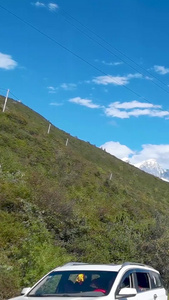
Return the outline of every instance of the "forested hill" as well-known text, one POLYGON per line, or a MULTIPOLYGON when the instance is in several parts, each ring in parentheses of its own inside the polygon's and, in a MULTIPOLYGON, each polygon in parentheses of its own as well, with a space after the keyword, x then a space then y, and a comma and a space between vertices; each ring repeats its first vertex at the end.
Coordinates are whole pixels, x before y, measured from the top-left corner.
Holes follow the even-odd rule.
POLYGON ((8 100, 5 112, 2 112, 5 97, 0 97, 0 299, 5 299, 18 294, 22 286, 30 286, 50 269, 69 261, 97 262, 102 263, 114 263, 128 261, 142 262, 152 265, 160 270, 166 283, 169 284, 169 184, 121 161, 95 146, 80 140, 57 128, 52 125, 48 134, 49 121, 22 104, 11 99, 8 100))

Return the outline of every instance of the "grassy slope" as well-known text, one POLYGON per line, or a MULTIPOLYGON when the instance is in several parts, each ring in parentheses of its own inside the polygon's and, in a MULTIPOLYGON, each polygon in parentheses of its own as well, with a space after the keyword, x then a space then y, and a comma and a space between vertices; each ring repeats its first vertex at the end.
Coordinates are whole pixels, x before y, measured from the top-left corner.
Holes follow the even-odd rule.
POLYGON ((52 126, 49 134, 47 134, 49 122, 22 104, 9 99, 5 113, 2 113, 2 106, 5 98, 0 97, 0 196, 0 245, 1 253, 0 298, 8 291, 8 297, 17 293, 21 286, 31 284, 50 269, 71 259, 92 262, 119 262, 127 260, 138 261, 151 264, 160 270, 166 282, 168 283, 169 255, 168 251, 169 233, 169 222, 168 218, 169 208, 169 184, 159 179, 145 173, 123 162, 90 144, 77 139, 62 131, 52 126), (13 287, 10 292, 8 288, 9 284, 13 287), (68 146, 64 145, 69 138, 68 146), (109 179, 112 172, 112 180, 109 179))

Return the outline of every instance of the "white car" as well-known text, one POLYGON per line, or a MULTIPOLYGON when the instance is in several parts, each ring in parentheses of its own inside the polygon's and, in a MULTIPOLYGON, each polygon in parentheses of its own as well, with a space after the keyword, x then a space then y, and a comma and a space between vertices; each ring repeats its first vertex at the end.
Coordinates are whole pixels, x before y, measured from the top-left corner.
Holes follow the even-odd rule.
POLYGON ((94 299, 101 300, 102 296, 105 300, 110 300, 121 299, 125 300, 129 299, 138 300, 167 300, 167 294, 158 271, 151 267, 146 265, 134 263, 125 263, 121 265, 105 264, 89 264, 72 262, 51 271, 40 280, 31 288, 26 288, 22 290, 22 295, 9 300, 47 300, 51 299, 62 300, 74 300, 95 300, 94 299))

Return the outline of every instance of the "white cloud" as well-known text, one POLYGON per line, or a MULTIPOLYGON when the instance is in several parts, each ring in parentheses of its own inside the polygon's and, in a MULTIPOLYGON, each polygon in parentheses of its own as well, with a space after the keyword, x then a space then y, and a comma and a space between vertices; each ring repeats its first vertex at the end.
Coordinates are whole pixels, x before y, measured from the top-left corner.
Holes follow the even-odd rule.
POLYGON ((128 113, 130 115, 128 116, 133 116, 137 117, 142 115, 143 117, 143 115, 146 116, 146 115, 152 117, 160 117, 160 118, 164 117, 168 117, 169 115, 169 111, 152 110, 149 109, 136 109, 128 113))
POLYGON ((143 75, 140 73, 136 73, 134 74, 128 74, 127 77, 128 79, 132 79, 137 78, 135 79, 142 78, 143 78, 143 75))
POLYGON ((65 90, 72 90, 76 89, 77 85, 72 83, 67 83, 69 84, 64 83, 62 85, 61 83, 61 88, 63 88, 65 90))
POLYGON ((139 102, 134 100, 135 101, 127 102, 121 102, 123 103, 118 102, 114 102, 109 104, 109 106, 104 109, 105 114, 110 117, 115 117, 123 119, 126 118, 143 116, 158 117, 169 117, 169 111, 166 111, 162 110, 160 105, 154 105, 150 103, 139 102))
POLYGON ((163 67, 165 66, 154 65, 154 71, 162 75, 164 75, 168 73, 169 73, 169 68, 163 67))
POLYGON ((147 80, 149 80, 153 81, 153 77, 148 76, 144 76, 144 78, 147 80))
POLYGON ((95 108, 100 108, 100 105, 95 104, 91 101, 93 100, 85 99, 83 99, 79 97, 77 97, 69 99, 69 102, 75 103, 83 106, 87 106, 86 107, 94 109, 95 108))
POLYGON ((122 159, 125 157, 127 157, 134 153, 131 149, 124 145, 122 145, 118 142, 110 141, 111 142, 106 142, 106 143, 100 146, 100 148, 101 148, 112 155, 116 156, 117 158, 122 159))
POLYGON ((123 62, 107 62, 103 60, 102 63, 105 65, 111 66, 115 66, 123 64, 123 62))
POLYGON ((50 105, 53 106, 59 106, 63 105, 63 103, 53 102, 51 102, 50 105))
POLYGON ((54 90, 56 89, 52 86, 46 87, 50 90, 54 90))
POLYGON ((57 92, 58 88, 57 87, 49 86, 47 88, 49 93, 52 93, 53 94, 57 92))
MULTIPOLYGON (((156 117, 169 119, 169 111, 162 110, 161 105, 156 105, 149 103, 136 101, 136 100, 128 102, 116 102, 110 103, 107 107, 99 105, 93 103, 92 100, 87 99, 83 99, 80 97, 76 97, 71 99, 68 101, 74 103, 91 108, 98 108, 103 109, 104 112, 107 117, 110 117, 124 119, 128 119, 131 117, 137 117, 141 116, 156 117)), ((54 93, 53 89, 49 92, 54 93)))
POLYGON ((45 4, 41 2, 37 1, 38 2, 32 3, 31 4, 36 6, 37 7, 45 7, 45 4))
POLYGON ((129 74, 125 76, 116 76, 108 75, 95 77, 92 81, 97 84, 104 85, 112 84, 115 85, 125 85, 129 84, 130 79, 139 78, 143 78, 142 74, 138 73, 134 73, 136 74, 129 74))
POLYGON ((119 62, 114 62, 113 64, 114 66, 121 65, 124 63, 121 61, 119 62))
POLYGON ((123 76, 114 76, 109 75, 105 76, 101 76, 95 77, 92 81, 97 84, 106 85, 110 84, 119 85, 125 85, 129 83, 129 81, 127 77, 123 76))
POLYGON ((129 118, 128 112, 117 109, 112 105, 114 104, 110 104, 108 108, 105 108, 105 112, 106 116, 111 117, 115 117, 123 119, 125 118, 129 118))
POLYGON ((9 70, 13 69, 17 66, 17 62, 12 59, 11 55, 4 54, 0 52, 0 68, 3 69, 9 70))
POLYGON ((38 2, 32 2, 31 4, 37 7, 45 8, 51 11, 56 11, 59 7, 57 4, 53 3, 49 2, 51 3, 46 4, 42 2, 36 1, 38 2))
POLYGON ((55 93, 60 89, 66 90, 67 91, 71 91, 76 89, 77 85, 72 83, 68 83, 68 84, 66 83, 64 83, 59 86, 58 87, 50 86, 47 87, 48 91, 48 92, 53 94, 55 93))
POLYGON ((49 3, 48 6, 49 10, 51 11, 55 11, 59 8, 57 4, 53 3, 49 3))
POLYGON ((127 102, 123 102, 121 103, 117 101, 117 102, 112 103, 114 107, 119 108, 127 109, 140 108, 161 108, 161 106, 159 105, 154 105, 150 103, 145 102, 147 103, 136 101, 138 100, 132 100, 134 101, 127 102))
POLYGON ((109 153, 115 156, 120 159, 124 159, 125 157, 125 161, 129 160, 131 164, 137 164, 149 159, 155 159, 159 164, 161 166, 164 168, 169 169, 169 144, 159 144, 161 145, 148 144, 142 145, 142 149, 141 150, 137 152, 131 149, 126 146, 121 144, 118 142, 110 141, 99 147, 103 149, 104 149, 109 153))

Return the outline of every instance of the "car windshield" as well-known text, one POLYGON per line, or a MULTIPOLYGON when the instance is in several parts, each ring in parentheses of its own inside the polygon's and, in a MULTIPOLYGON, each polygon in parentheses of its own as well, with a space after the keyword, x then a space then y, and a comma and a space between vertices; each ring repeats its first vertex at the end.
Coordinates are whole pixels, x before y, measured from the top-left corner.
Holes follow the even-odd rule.
POLYGON ((44 278, 29 292, 28 297, 60 297, 92 297, 104 296, 109 293, 112 286, 117 275, 117 272, 107 271, 85 271, 64 271, 60 272, 55 271, 50 273, 44 278))

